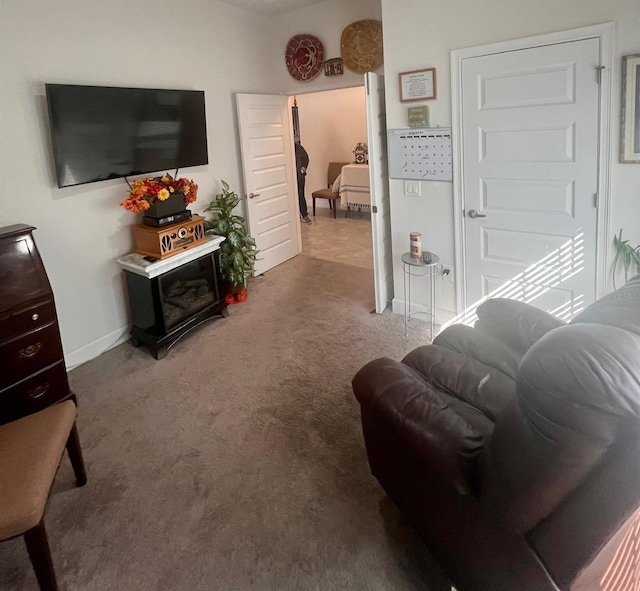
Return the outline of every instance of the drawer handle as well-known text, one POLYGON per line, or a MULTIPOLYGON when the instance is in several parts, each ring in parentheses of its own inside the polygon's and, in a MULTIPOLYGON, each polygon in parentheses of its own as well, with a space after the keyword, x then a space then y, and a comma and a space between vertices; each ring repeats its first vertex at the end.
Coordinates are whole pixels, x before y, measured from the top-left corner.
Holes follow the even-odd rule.
POLYGON ((50 387, 50 383, 45 383, 44 385, 40 385, 32 390, 28 392, 28 399, 37 399, 44 395, 48 391, 50 387))
POLYGON ((31 318, 33 321, 37 321, 39 318, 40 317, 38 313, 34 313, 31 317, 31 318))
POLYGON ((19 358, 31 358, 38 354, 43 347, 42 343, 38 342, 38 343, 29 346, 19 351, 19 358))

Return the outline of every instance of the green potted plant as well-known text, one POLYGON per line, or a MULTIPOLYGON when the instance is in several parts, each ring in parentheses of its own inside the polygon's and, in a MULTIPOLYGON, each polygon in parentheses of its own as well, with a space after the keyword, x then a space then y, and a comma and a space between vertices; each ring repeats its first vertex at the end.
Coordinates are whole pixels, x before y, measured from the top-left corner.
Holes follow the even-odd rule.
POLYGON ((619 263, 623 264, 625 283, 628 279, 629 271, 632 265, 635 265, 636 273, 640 274, 640 245, 634 247, 629 244, 629 240, 622 240, 622 228, 617 236, 614 235, 614 242, 615 254, 612 266, 612 279, 614 290, 616 289, 616 282, 615 282, 617 270, 619 263))
POLYGON ((248 277, 252 274, 258 252, 255 241, 247 231, 245 218, 232 212, 240 201, 240 197, 234 192, 230 190, 228 183, 222 180, 222 193, 218 194, 204 211, 215 213, 212 220, 205 219, 205 232, 225 237, 225 241, 221 244, 219 256, 220 271, 226 286, 225 302, 230 303, 238 303, 246 300, 247 294, 248 277))

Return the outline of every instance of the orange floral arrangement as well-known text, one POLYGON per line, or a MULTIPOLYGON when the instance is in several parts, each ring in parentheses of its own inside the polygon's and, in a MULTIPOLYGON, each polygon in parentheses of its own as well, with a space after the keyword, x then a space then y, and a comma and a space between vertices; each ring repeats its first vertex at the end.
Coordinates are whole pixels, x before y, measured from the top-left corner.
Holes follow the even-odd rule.
POLYGON ((153 202, 158 201, 164 201, 175 193, 180 193, 184 196, 185 205, 188 205, 196 201, 198 189, 198 185, 191 180, 185 178, 175 179, 169 174, 165 174, 164 176, 156 178, 146 178, 134 180, 130 187, 129 197, 120 203, 121 206, 134 213, 140 213, 148 210, 153 202))

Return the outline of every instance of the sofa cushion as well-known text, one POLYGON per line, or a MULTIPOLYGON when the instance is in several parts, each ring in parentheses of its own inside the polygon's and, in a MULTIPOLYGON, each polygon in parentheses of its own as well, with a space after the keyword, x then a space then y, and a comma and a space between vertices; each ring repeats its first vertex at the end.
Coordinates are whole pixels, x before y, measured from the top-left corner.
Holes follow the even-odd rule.
POLYGON ((444 330, 434 339, 433 344, 455 351, 464 356, 472 358, 487 366, 491 367, 514 379, 522 356, 519 352, 488 333, 463 325, 452 325, 444 330))
POLYGON ((616 326, 640 335, 640 315, 638 311, 640 307, 640 274, 632 279, 619 289, 603 297, 588 307, 571 321, 571 324, 594 323, 616 326))
POLYGON ((566 323, 546 312, 519 301, 501 298, 487 300, 479 306, 476 312, 478 319, 474 327, 495 337, 524 355, 530 347, 548 332, 565 324, 566 323))

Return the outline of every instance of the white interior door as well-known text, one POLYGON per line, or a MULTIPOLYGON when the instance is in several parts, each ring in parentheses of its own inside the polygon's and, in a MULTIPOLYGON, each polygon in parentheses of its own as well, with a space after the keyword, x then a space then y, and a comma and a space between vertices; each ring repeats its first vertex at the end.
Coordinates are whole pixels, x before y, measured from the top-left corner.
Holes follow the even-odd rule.
POLYGON ((393 273, 391 239, 391 227, 387 151, 387 138, 384 81, 383 76, 368 72, 365 76, 367 122, 368 134, 369 164, 374 273, 376 313, 382 313, 393 297, 393 273))
POLYGON ((292 143, 293 131, 287 96, 271 95, 236 94, 245 190, 247 198, 246 207, 248 226, 260 252, 256 261, 254 275, 263 273, 300 253, 301 249, 301 240, 297 209, 297 186, 294 180, 294 163, 292 143))
POLYGON ((468 58, 462 60, 462 126, 461 130, 464 218, 465 293, 467 309, 486 296, 519 299, 568 319, 596 298, 596 246, 599 136, 599 87, 600 41, 595 38, 468 58))

